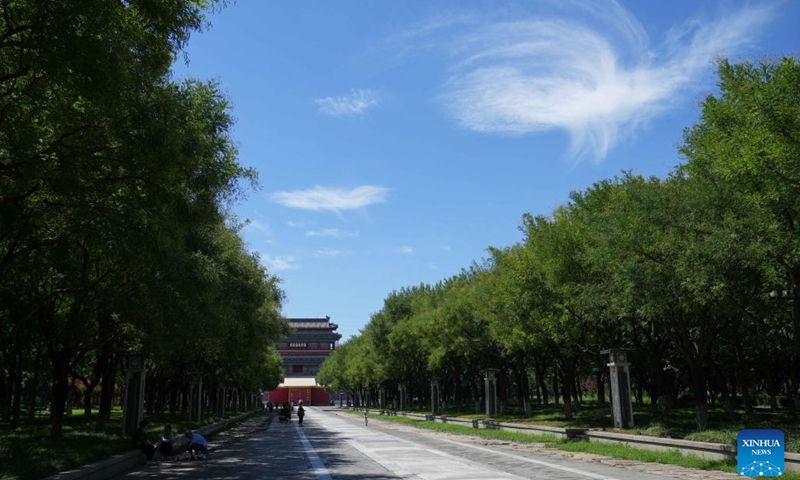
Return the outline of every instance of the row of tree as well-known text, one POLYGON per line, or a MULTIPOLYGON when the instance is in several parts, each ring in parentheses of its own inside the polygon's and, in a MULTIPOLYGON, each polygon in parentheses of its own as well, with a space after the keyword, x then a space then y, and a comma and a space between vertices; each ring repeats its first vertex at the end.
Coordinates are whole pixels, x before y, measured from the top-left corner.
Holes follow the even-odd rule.
POLYGON ((194 80, 175 81, 170 70, 192 33, 206 26, 205 14, 218 3, 205 0, 132 0, 128 1, 16 0, 0 2, 0 417, 17 421, 23 411, 32 416, 39 386, 49 386, 53 436, 60 436, 70 380, 81 379, 90 400, 95 387, 101 389, 98 428, 105 428, 125 352, 148 353, 150 394, 162 403, 187 389, 186 372, 204 372, 208 379, 233 381, 243 390, 275 387, 281 376, 280 358, 272 347, 288 328, 279 313, 283 295, 274 278, 245 247, 230 206, 255 179, 255 172, 240 166, 231 133, 230 109, 217 84, 194 80))
POLYGON ((718 400, 730 415, 741 406, 751 414, 757 394, 770 399, 775 407, 780 396, 790 397, 790 407, 800 399, 800 106, 800 67, 793 58, 773 62, 733 64, 725 60, 718 61, 719 93, 705 98, 700 122, 686 130, 680 152, 684 160, 665 180, 627 173, 571 195, 569 201, 547 216, 523 216, 522 241, 506 249, 489 248, 489 259, 435 285, 420 285, 391 293, 360 334, 339 347, 320 370, 320 381, 335 390, 396 392, 404 384, 412 398, 426 399, 431 377, 439 378, 447 401, 462 407, 470 398, 478 410, 482 393, 482 372, 487 368, 500 368, 501 397, 531 415, 531 399, 546 403, 551 395, 562 399, 567 420, 590 383, 603 403, 604 349, 625 345, 634 348, 632 372, 635 393, 641 403, 646 391, 653 403, 669 409, 678 398, 692 399, 698 430, 707 427, 709 402, 718 400))

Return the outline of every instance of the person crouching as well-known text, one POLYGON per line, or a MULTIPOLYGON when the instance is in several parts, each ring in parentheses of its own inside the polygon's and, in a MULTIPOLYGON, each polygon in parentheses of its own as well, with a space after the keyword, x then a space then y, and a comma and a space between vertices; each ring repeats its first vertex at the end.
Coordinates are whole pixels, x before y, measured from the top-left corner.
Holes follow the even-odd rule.
POLYGON ((206 458, 208 448, 208 444, 205 438, 199 434, 193 432, 188 428, 185 433, 185 436, 188 440, 187 450, 188 450, 191 459, 200 458, 206 458))

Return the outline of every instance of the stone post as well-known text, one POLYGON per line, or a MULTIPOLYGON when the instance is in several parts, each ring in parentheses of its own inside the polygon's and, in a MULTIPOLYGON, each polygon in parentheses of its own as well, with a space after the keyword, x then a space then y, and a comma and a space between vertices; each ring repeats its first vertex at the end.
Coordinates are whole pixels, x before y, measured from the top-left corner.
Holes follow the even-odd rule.
POLYGON ((128 436, 134 432, 143 418, 143 412, 144 398, 146 375, 147 370, 145 354, 125 354, 124 360, 126 375, 126 379, 123 412, 123 435, 128 436))
POLYGON ((612 410, 614 427, 624 429, 634 427, 631 393, 628 354, 633 350, 625 348, 616 348, 603 351, 602 354, 610 354, 610 361, 607 365, 610 369, 611 397, 612 410))
POLYGON ((439 415, 440 397, 440 388, 439 379, 434 377, 431 381, 431 415, 439 415))
POLYGON ((484 378, 485 382, 485 394, 486 416, 491 418, 497 415, 497 377, 498 369, 489 368, 486 369, 484 378))
POLYGON ((405 385, 401 383, 401 384, 398 385, 399 395, 399 409, 400 411, 404 411, 406 410, 405 401, 406 398, 405 385))
POLYGON ((191 384, 190 391, 189 401, 190 419, 193 421, 199 421, 202 419, 203 407, 202 382, 203 376, 202 372, 189 372, 191 384))

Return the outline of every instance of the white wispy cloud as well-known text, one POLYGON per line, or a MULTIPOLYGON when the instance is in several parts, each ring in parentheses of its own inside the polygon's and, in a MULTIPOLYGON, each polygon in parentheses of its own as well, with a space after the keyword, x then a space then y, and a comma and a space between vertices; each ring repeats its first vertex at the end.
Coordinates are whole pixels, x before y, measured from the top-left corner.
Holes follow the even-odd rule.
POLYGON ((286 223, 289 227, 296 228, 301 228, 305 225, 304 224, 300 222, 290 221, 292 220, 286 222, 286 223))
POLYGON ((715 18, 694 18, 672 29, 657 42, 651 40, 641 23, 615 0, 575 0, 568 2, 551 1, 549 11, 528 16, 515 12, 513 21, 503 14, 465 17, 460 21, 446 22, 437 17, 429 25, 415 26, 402 38, 408 42, 417 42, 422 50, 430 52, 434 44, 449 60, 449 75, 440 98, 449 112, 466 128, 480 132, 522 134, 550 130, 565 130, 571 138, 570 156, 576 158, 591 157, 600 162, 621 139, 634 134, 638 128, 675 105, 678 98, 689 89, 698 87, 697 80, 710 70, 711 61, 718 55, 730 56, 742 52, 778 12, 774 5, 746 3, 736 10, 724 12, 715 18))
POLYGON ((333 258, 351 255, 352 253, 351 251, 347 250, 324 248, 326 249, 321 249, 314 252, 315 256, 321 258, 333 258))
POLYGON ((412 247, 404 245, 396 249, 395 252, 401 254, 410 255, 414 253, 414 251, 412 247))
POLYGON ((340 96, 332 96, 316 99, 315 102, 319 107, 320 112, 328 115, 337 116, 350 116, 363 114, 368 109, 375 107, 379 104, 379 96, 375 91, 367 89, 352 89, 348 94, 340 96))
POLYGON ((329 228, 325 229, 316 231, 307 231, 306 235, 310 237, 323 237, 346 238, 359 237, 359 232, 349 232, 340 230, 336 228, 329 228))
POLYGON ((311 189, 277 192, 270 195, 272 200, 285 206, 315 211, 321 211, 326 210, 338 213, 347 210, 359 209, 371 205, 385 202, 389 189, 384 187, 367 185, 350 189, 315 187, 311 189))
POLYGON ((271 272, 276 272, 296 268, 295 258, 291 256, 280 256, 260 255, 263 265, 266 266, 267 270, 271 272))

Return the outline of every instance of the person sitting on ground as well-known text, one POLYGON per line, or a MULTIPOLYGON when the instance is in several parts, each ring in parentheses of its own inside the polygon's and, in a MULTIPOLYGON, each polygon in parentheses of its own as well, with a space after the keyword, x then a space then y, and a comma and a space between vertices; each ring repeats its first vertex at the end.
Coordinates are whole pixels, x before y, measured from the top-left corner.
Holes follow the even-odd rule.
POLYGON ((205 438, 199 434, 193 432, 188 428, 185 433, 185 437, 189 439, 187 447, 191 459, 195 459, 195 454, 199 458, 206 458, 206 453, 208 448, 208 444, 205 438))
POLYGON ((139 427, 133 432, 132 437, 135 447, 141 450, 145 453, 147 460, 151 460, 156 450, 156 446, 151 442, 147 438, 146 428, 150 425, 147 420, 143 420, 139 423, 139 427))
POLYGON ((163 431, 161 435, 160 443, 158 447, 158 451, 167 459, 171 459, 171 455, 173 451, 173 445, 174 435, 172 431, 171 425, 165 425, 163 431))

